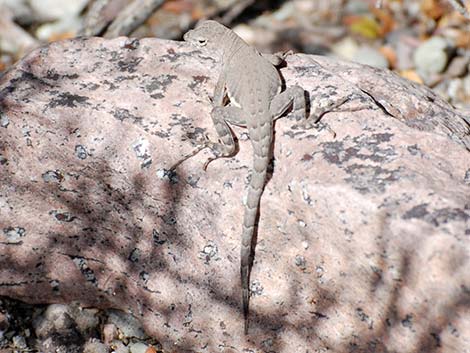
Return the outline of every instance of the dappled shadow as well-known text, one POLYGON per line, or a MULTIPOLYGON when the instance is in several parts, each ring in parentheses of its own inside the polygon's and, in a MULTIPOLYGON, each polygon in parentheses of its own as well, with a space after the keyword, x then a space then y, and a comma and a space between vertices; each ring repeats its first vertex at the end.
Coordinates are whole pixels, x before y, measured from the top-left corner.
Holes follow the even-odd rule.
MULTIPOLYGON (((0 167, 0 229, 3 233, 0 256, 0 293, 34 303, 80 301, 83 305, 130 310, 159 341, 173 341, 179 351, 197 351, 201 346, 201 338, 206 347, 219 347, 218 334, 225 337, 227 346, 244 340, 234 327, 225 327, 224 315, 236 315, 241 320, 239 281, 239 248, 223 243, 239 236, 241 224, 233 227, 235 235, 226 238, 222 233, 233 231, 213 226, 226 208, 206 202, 217 200, 206 192, 182 170, 177 175, 165 169, 165 145, 173 143, 142 124, 137 113, 125 119, 121 115, 108 125, 100 125, 99 119, 110 119, 100 100, 91 96, 86 99, 81 86, 67 96, 69 79, 64 73, 58 80, 52 72, 36 73, 37 56, 7 74, 0 85, 0 111, 9 116, 10 124, 0 128, 0 154, 4 159, 0 167), (145 137, 155 144, 152 165, 140 167, 128 143, 131 133, 145 137), (81 139, 89 150, 86 155, 76 155, 76 145, 81 139), (96 115, 96 126, 86 117, 87 113, 96 115), (95 142, 106 138, 106 147, 95 142), (196 318, 194 312, 208 317, 196 318)), ((349 247, 325 240, 330 255, 350 265, 351 277, 332 272, 324 283, 317 270, 322 256, 329 253, 319 247, 316 257, 308 258, 305 268, 289 267, 290 258, 279 249, 268 248, 269 255, 279 255, 285 262, 281 280, 289 287, 281 302, 274 302, 269 310, 258 305, 251 305, 249 344, 260 351, 272 352, 291 351, 290 342, 295 341, 306 350, 318 347, 337 352, 388 352, 392 349, 411 351, 397 345, 396 339, 405 331, 416 352, 437 352, 442 350, 442 337, 460 313, 470 309, 470 290, 464 286, 447 300, 429 304, 414 283, 420 262, 416 261, 419 249, 391 248, 386 240, 396 236, 390 223, 384 222, 373 251, 380 258, 373 269, 361 272, 354 263, 355 258, 365 255, 353 253, 354 243, 349 247), (361 298, 363 306, 345 300, 340 289, 348 287, 360 275, 366 277, 368 296, 361 298), (346 331, 338 333, 334 324, 343 318, 350 324, 346 331), (424 301, 415 300, 412 308, 405 308, 413 289, 424 301), (306 301, 311 311, 305 312, 306 301)), ((300 233, 292 227, 289 235, 297 241, 300 233)), ((323 244, 315 241, 313 234, 308 234, 310 243, 323 244)), ((213 176, 218 189, 222 188, 222 182, 213 176)), ((272 294, 267 290, 259 295, 265 298, 272 294)), ((133 81, 127 76, 116 82, 133 81)), ((153 127, 163 123, 156 118, 153 127)), ((83 86, 88 78, 80 77, 83 86)), ((271 264, 266 258, 262 266, 271 264)), ((124 61, 133 59, 131 53, 124 61)))

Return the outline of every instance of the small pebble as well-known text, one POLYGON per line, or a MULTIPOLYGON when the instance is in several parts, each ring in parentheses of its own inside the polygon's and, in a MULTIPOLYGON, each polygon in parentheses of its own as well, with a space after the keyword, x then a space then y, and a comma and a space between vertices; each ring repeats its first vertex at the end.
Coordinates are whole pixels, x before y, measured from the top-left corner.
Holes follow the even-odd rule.
POLYGON ((95 339, 92 339, 86 343, 83 349, 83 353, 109 353, 110 351, 107 345, 104 344, 100 342, 95 339))
POLYGON ((129 348, 122 342, 118 340, 114 340, 116 341, 111 342, 110 346, 112 349, 112 353, 129 353, 129 348))
POLYGON ((452 100, 461 95, 463 90, 463 80, 459 79, 451 79, 447 84, 447 93, 448 97, 445 98, 449 98, 452 100))
POLYGON ((295 260, 295 265, 297 266, 303 270, 305 270, 306 266, 306 261, 305 257, 300 255, 296 255, 295 260))
POLYGON ((352 1, 347 1, 345 6, 344 7, 343 11, 346 13, 350 13, 356 15, 369 13, 370 9, 369 10, 369 5, 366 1, 360 0, 350 0, 352 1))
POLYGON ((27 347, 26 341, 24 337, 19 335, 15 336, 14 336, 12 340, 13 342, 14 347, 17 348, 22 349, 26 349, 27 347))
POLYGON ((36 16, 36 19, 39 19, 43 21, 51 21, 68 18, 79 15, 80 13, 88 3, 88 0, 66 0, 68 1, 60 0, 29 0, 29 5, 33 10, 36 16))
POLYGON ((281 22, 287 20, 293 16, 297 10, 293 3, 294 2, 285 2, 278 10, 273 13, 273 15, 274 19, 281 22))
POLYGON ((447 50, 448 46, 446 39, 436 36, 422 43, 415 51, 413 57, 413 61, 418 72, 423 76, 427 76, 430 74, 434 74, 442 72, 445 68, 447 64, 449 59, 447 50))
POLYGON ((14 16, 16 22, 24 24, 32 23, 35 20, 34 15, 28 3, 30 0, 0 0, 0 5, 7 8, 2 10, 5 12, 8 11, 14 16))
POLYGON ((103 339, 106 344, 109 344, 118 337, 118 332, 116 326, 113 324, 105 324, 103 327, 102 331, 103 333, 103 339))
POLYGON ((352 59, 354 61, 363 64, 379 68, 388 68, 389 64, 388 61, 381 53, 374 49, 367 46, 361 46, 355 54, 352 59))
POLYGON ((463 90, 467 98, 467 101, 470 102, 470 75, 468 75, 464 78, 463 79, 463 90))
POLYGON ((75 307, 71 314, 71 315, 75 322, 77 327, 78 331, 84 335, 87 335, 98 327, 100 322, 99 320, 98 309, 86 309, 75 307))
POLYGON ((43 41, 49 41, 61 36, 70 37, 74 36, 80 30, 82 23, 79 17, 68 17, 61 20, 55 22, 51 22, 45 23, 41 25, 37 28, 35 33, 37 38, 43 41))
POLYGON ((108 310, 108 324, 113 324, 122 332, 125 337, 133 337, 141 339, 145 339, 147 337, 141 325, 138 320, 131 315, 119 310, 108 310))
POLYGON ((387 38, 388 44, 395 48, 396 55, 397 61, 395 69, 399 71, 408 70, 414 69, 415 66, 413 62, 413 55, 415 48, 419 45, 419 41, 415 38, 412 35, 409 31, 403 30, 402 31, 392 32, 387 38))
POLYGON ((308 0, 297 0, 292 2, 294 5, 297 11, 301 11, 303 13, 308 13, 316 10, 317 6, 318 6, 314 1, 308 0))
POLYGON ((467 68, 469 64, 470 60, 470 57, 466 56, 465 57, 461 56, 457 57, 455 57, 450 63, 446 71, 446 74, 451 78, 460 77, 466 74, 467 72, 467 68))
POLYGON ((146 353, 149 347, 147 344, 140 342, 136 342, 129 345, 129 347, 130 353, 146 353))
POLYGON ((0 338, 2 337, 4 332, 9 328, 9 323, 8 314, 0 312, 0 338))
POLYGON ((331 49, 332 49, 333 53, 334 53, 340 57, 345 59, 352 60, 356 53, 359 49, 359 47, 355 40, 350 37, 346 37, 333 45, 331 49))

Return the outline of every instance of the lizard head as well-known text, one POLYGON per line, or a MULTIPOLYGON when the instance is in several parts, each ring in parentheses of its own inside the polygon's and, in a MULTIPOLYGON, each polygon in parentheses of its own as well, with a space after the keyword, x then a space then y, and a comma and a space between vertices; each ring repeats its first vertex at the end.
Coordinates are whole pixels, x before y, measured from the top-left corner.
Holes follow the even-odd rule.
POLYGON ((209 20, 200 23, 196 28, 185 33, 183 39, 188 42, 198 47, 206 47, 211 49, 214 48, 216 49, 222 45, 221 41, 223 36, 228 32, 228 28, 215 21, 209 20))

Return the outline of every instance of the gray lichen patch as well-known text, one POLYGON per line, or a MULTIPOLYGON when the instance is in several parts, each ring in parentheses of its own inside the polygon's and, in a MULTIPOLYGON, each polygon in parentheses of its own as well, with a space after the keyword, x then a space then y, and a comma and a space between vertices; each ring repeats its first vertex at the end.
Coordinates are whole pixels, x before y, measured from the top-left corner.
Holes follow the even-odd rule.
POLYGON ((465 184, 466 184, 470 185, 470 169, 469 169, 465 172, 464 179, 465 184))
POLYGON ((173 185, 178 183, 179 182, 179 178, 177 174, 174 170, 164 169, 166 168, 161 168, 156 171, 156 173, 157 177, 162 180, 167 180, 173 185))
POLYGON ((360 321, 365 322, 367 325, 369 330, 372 330, 374 325, 374 320, 368 315, 366 313, 363 308, 358 307, 360 308, 356 308, 356 314, 360 321))
POLYGON ((163 98, 165 93, 169 87, 177 77, 176 75, 163 74, 156 77, 149 79, 145 87, 146 91, 151 94, 150 96, 155 99, 159 99, 163 98))
POLYGON ((166 243, 167 241, 167 239, 163 237, 157 229, 153 229, 152 232, 152 236, 153 242, 156 246, 160 246, 166 243))
POLYGON ((295 265, 302 270, 305 270, 306 268, 307 262, 304 256, 297 254, 294 261, 295 265))
POLYGON ((416 155, 421 155, 422 153, 418 145, 416 144, 408 146, 407 145, 407 149, 410 154, 415 156, 416 155))
POLYGON ((162 62, 169 62, 173 63, 178 62, 181 58, 182 57, 186 56, 187 57, 191 57, 190 53, 182 53, 173 49, 174 48, 169 48, 167 51, 167 53, 160 56, 159 61, 162 62))
POLYGON ((64 179, 64 177, 60 170, 49 170, 44 173, 41 176, 44 182, 49 183, 59 183, 63 181, 64 179))
POLYGON ((62 107, 75 108, 81 105, 86 105, 90 103, 88 103, 89 97, 83 96, 77 94, 73 94, 68 92, 58 93, 54 98, 52 98, 46 106, 46 108, 51 108, 62 107))
POLYGON ((351 138, 348 137, 341 141, 335 141, 322 143, 321 146, 323 148, 321 152, 325 160, 331 163, 339 165, 343 165, 354 159, 377 163, 386 163, 394 160, 397 154, 392 145, 390 144, 393 134, 389 133, 375 133, 370 135, 365 134, 351 138))
POLYGON ((140 258, 141 254, 141 250, 138 248, 134 248, 131 252, 128 258, 131 262, 138 262, 140 258))
POLYGON ((46 78, 50 80, 57 81, 64 79, 73 80, 75 80, 79 78, 79 74, 78 73, 68 74, 62 74, 58 73, 56 69, 52 68, 52 69, 47 70, 45 77, 46 78))
POLYGON ((431 206, 428 204, 421 204, 413 207, 404 213, 402 217, 404 219, 418 219, 423 220, 437 227, 437 226, 451 222, 466 222, 470 220, 470 211, 466 211, 462 209, 458 208, 449 208, 449 207, 437 209, 431 211, 427 209, 431 206))
POLYGON ((60 290, 60 281, 58 280, 52 279, 54 280, 50 280, 49 283, 51 287, 53 292, 59 292, 60 290))
POLYGON ((6 165, 8 161, 8 159, 1 154, 0 155, 0 165, 6 165))
POLYGON ((139 124, 143 121, 143 117, 132 114, 129 109, 121 108, 117 108, 111 112, 112 116, 118 120, 122 122, 126 120, 128 120, 133 123, 135 124, 139 124))
POLYGON ((73 221, 77 218, 70 213, 71 212, 56 210, 52 210, 48 213, 53 216, 56 221, 68 223, 73 221))
MULTIPOLYGON (((313 154, 320 153, 327 162, 336 165, 345 171, 348 175, 344 180, 348 182, 356 189, 363 193, 371 192, 374 193, 380 193, 384 192, 386 186, 396 181, 401 177, 403 172, 401 168, 391 168, 387 166, 391 162, 395 161, 398 155, 392 143, 394 135, 390 133, 375 133, 373 134, 363 134, 352 138, 347 137, 340 141, 332 141, 321 143, 322 150, 313 154)), ((304 155, 303 160, 309 160, 304 155)))
POLYGON ((77 256, 75 257, 71 257, 73 262, 80 271, 85 278, 87 282, 90 282, 93 286, 97 286, 98 284, 94 271, 90 268, 88 266, 87 261, 86 259, 82 257, 77 256))
POLYGON ((8 116, 0 110, 0 127, 7 128, 10 122, 8 116))
POLYGON ((264 288, 260 281, 256 280, 255 280, 251 282, 250 287, 250 292, 252 296, 260 296, 263 294, 264 290, 264 288))
POLYGON ((210 240, 199 253, 198 257, 203 260, 207 264, 209 264, 212 260, 216 260, 220 259, 219 255, 218 254, 218 247, 216 243, 214 241, 210 240))
POLYGON ((135 57, 130 59, 128 58, 125 60, 119 60, 117 63, 118 70, 127 72, 132 73, 137 71, 137 68, 144 58, 140 57, 135 57))
MULTIPOLYGON (((34 52, 12 69, 0 84, 0 108, 9 118, 8 128, 0 127, 0 152, 8 161, 0 167, 0 240, 2 266, 1 295, 51 301, 79 300, 102 307, 112 306, 134 314, 168 351, 196 347, 212 353, 223 347, 247 347, 239 304, 240 231, 243 220, 242 198, 248 170, 252 167, 252 146, 243 128, 233 127, 240 146, 236 158, 215 161, 205 173, 201 170, 205 155, 179 166, 177 174, 168 168, 194 149, 193 142, 215 135, 210 116, 210 97, 219 68, 211 58, 204 59, 175 42, 145 39, 138 50, 124 48, 130 40, 93 38, 53 43, 49 55, 34 52), (84 102, 71 99, 72 108, 62 105, 44 112, 44 105, 61 92, 90 98, 84 102), (144 57, 133 72, 117 72, 116 66, 134 55, 144 57), (21 244, 8 245, 3 229, 12 227, 7 233, 17 237, 25 229, 21 244), (153 165, 147 170, 140 167, 151 155, 153 165), (77 159, 85 151, 94 155, 77 159), (34 149, 24 143, 31 139, 34 149), (152 50, 145 52, 144 41, 152 50)), ((256 261, 250 286, 253 294, 250 348, 282 353, 304 349, 391 351, 423 349, 423 337, 432 342, 439 340, 444 352, 466 347, 466 324, 454 319, 444 325, 445 335, 432 325, 451 311, 456 318, 466 314, 461 300, 468 293, 468 257, 470 193, 465 177, 470 180, 470 163, 462 147, 442 135, 413 128, 378 109, 361 108, 359 112, 326 114, 323 119, 337 134, 335 139, 323 133, 310 138, 296 133, 294 138, 285 137, 294 122, 281 118, 275 125, 274 170, 261 201, 256 261), (389 337, 401 337, 381 346, 384 329, 389 337)), ((297 84, 312 93, 317 86, 337 97, 347 96, 345 81, 325 82, 321 70, 296 77, 292 66, 311 65, 306 57, 292 55, 283 71, 287 86, 297 84)), ((419 100, 423 118, 428 108, 459 126, 459 113, 449 108, 449 114, 440 113, 446 107, 419 100)), ((362 78, 368 71, 362 66, 348 75, 362 78)), ((337 78, 346 62, 328 71, 337 78)), ((408 93, 402 91, 399 98, 389 97, 398 106, 408 93)), ((347 102, 346 107, 356 107, 360 98, 347 102)), ((332 61, 318 58, 326 67, 332 61)))
POLYGON ((152 159, 151 155, 149 151, 149 141, 146 139, 141 137, 131 145, 133 149, 137 158, 141 161, 140 165, 142 169, 150 167, 152 163, 152 159))
POLYGON ((180 126, 180 125, 187 128, 192 126, 193 122, 189 117, 180 114, 174 113, 170 115, 171 122, 168 124, 171 126, 180 126))
POLYGON ((204 75, 197 75, 192 77, 193 79, 193 81, 188 84, 188 86, 192 91, 197 92, 197 89, 205 84, 209 79, 209 77, 204 75))
POLYGON ((359 164, 352 164, 344 169, 350 175, 344 179, 356 189, 362 193, 366 193, 370 192, 375 193, 383 193, 388 185, 400 179, 402 173, 400 168, 396 169, 391 169, 383 168, 379 166, 359 164))
POLYGON ((11 244, 20 243, 22 238, 26 236, 26 232, 25 228, 16 226, 17 227, 11 227, 11 226, 3 229, 2 235, 5 238, 7 243, 11 244))
POLYGON ((87 158, 89 154, 88 153, 86 147, 82 145, 76 145, 75 148, 75 156, 79 159, 83 160, 87 158))

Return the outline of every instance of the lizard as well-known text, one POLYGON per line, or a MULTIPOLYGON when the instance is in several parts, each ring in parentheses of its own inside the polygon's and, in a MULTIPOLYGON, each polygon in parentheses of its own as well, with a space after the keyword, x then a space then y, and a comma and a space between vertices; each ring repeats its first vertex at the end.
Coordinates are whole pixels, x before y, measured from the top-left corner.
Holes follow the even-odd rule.
POLYGON ((207 20, 200 23, 196 28, 185 33, 184 41, 218 56, 222 63, 222 68, 213 93, 211 116, 218 138, 217 143, 207 138, 201 143, 198 149, 175 164, 170 170, 174 170, 182 161, 193 156, 206 147, 215 155, 206 161, 203 167, 205 171, 210 163, 219 158, 232 156, 237 153, 232 131, 229 124, 247 128, 253 151, 253 164, 244 207, 244 216, 242 224, 240 259, 240 273, 242 296, 242 307, 244 319, 244 333, 248 335, 248 322, 250 290, 249 285, 254 249, 253 241, 256 228, 261 196, 266 182, 267 172, 272 155, 273 122, 290 110, 296 119, 307 118, 306 121, 315 123, 321 116, 307 116, 305 90, 297 85, 289 87, 282 91, 282 83, 280 74, 277 68, 291 52, 280 54, 262 54, 249 45, 232 30, 213 20, 207 20))

